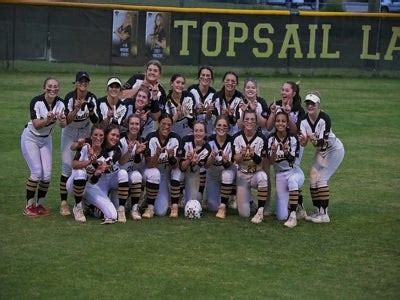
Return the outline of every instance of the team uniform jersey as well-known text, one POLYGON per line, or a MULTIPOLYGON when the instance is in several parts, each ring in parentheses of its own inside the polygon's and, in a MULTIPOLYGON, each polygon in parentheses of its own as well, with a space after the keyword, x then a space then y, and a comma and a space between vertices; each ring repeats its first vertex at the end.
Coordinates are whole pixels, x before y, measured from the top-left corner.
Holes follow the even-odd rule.
POLYGON ((236 123, 240 116, 239 113, 239 107, 240 105, 243 101, 243 96, 239 91, 235 90, 235 92, 233 96, 229 102, 228 101, 225 97, 224 93, 221 91, 219 91, 214 94, 212 102, 214 103, 215 109, 214 111, 217 116, 221 115, 223 110, 227 110, 228 106, 234 113, 234 115, 230 115, 229 117, 229 121, 231 125, 230 132, 228 133, 233 134, 238 133, 239 129, 236 123))
MULTIPOLYGON (((156 123, 153 119, 151 115, 151 114, 160 112, 159 106, 157 101, 151 101, 151 104, 145 107, 144 110, 145 112, 150 111, 147 115, 147 118, 142 125, 142 129, 141 136, 145 137, 150 133, 156 130, 156 123)), ((135 100, 131 98, 126 98, 123 102, 126 107, 127 107, 127 111, 124 119, 128 119, 131 115, 136 113, 137 109, 136 110, 135 100)))
POLYGON ((183 159, 186 159, 187 153, 195 151, 198 156, 199 162, 198 161, 198 166, 190 167, 190 171, 194 172, 200 169, 199 168, 199 167, 203 167, 205 164, 211 152, 211 150, 210 145, 206 142, 204 142, 204 143, 200 149, 197 149, 195 144, 194 137, 193 135, 188 135, 183 138, 181 143, 181 147, 179 151, 179 153, 183 159))
POLYGON ((276 155, 274 165, 275 172, 278 173, 287 171, 291 170, 294 166, 299 165, 299 161, 297 159, 299 156, 300 147, 297 138, 294 136, 289 134, 287 137, 282 140, 280 140, 276 133, 270 135, 267 139, 267 157, 271 159, 272 153, 272 148, 275 144, 276 150, 277 148, 276 155), (287 145, 289 150, 288 151, 288 155, 285 156, 284 149, 285 145, 287 145))
POLYGON ((179 135, 181 137, 191 134, 192 132, 193 123, 195 119, 194 110, 195 101, 193 95, 187 91, 183 91, 181 96, 180 103, 175 102, 175 101, 172 97, 172 93, 168 94, 166 101, 164 105, 164 112, 170 115, 171 117, 177 114, 177 108, 179 105, 182 106, 183 114, 181 118, 174 122, 172 127, 172 131, 179 135))
POLYGON ((331 130, 331 121, 329 116, 325 112, 321 111, 315 123, 313 125, 307 114, 300 124, 300 129, 302 134, 307 136, 314 135, 318 140, 315 146, 316 152, 320 152, 322 154, 331 150, 333 150, 337 147, 343 148, 343 146, 340 141, 331 130))
MULTIPOLYGON (((296 107, 292 106, 291 111, 289 114, 289 119, 296 125, 299 129, 301 120, 305 117, 305 113, 304 109, 300 106, 296 107)), ((279 100, 275 102, 276 107, 277 105, 277 111, 275 112, 283 111, 282 102, 282 100, 279 100)))
POLYGON ((233 136, 233 155, 240 152, 243 147, 254 147, 254 151, 255 155, 254 158, 250 157, 250 153, 246 154, 242 162, 238 164, 238 170, 243 173, 254 173, 258 171, 262 170, 262 166, 261 161, 266 155, 266 143, 265 138, 262 133, 257 132, 251 140, 247 140, 242 130, 233 136))
POLYGON ((99 122, 101 122, 108 117, 107 116, 109 110, 113 110, 114 111, 113 116, 111 120, 111 123, 119 125, 121 125, 126 116, 127 112, 127 107, 120 98, 114 108, 107 101, 107 97, 103 97, 98 99, 98 110, 99 122))
MULTIPOLYGON (((90 92, 88 92, 85 99, 86 104, 85 102, 81 107, 75 117, 73 121, 66 126, 72 129, 80 129, 89 127, 90 123, 97 123, 98 119, 97 112, 97 99, 95 95, 90 92), (92 110, 94 114, 91 116, 89 116, 89 109, 92 110)), ((66 95, 64 99, 65 110, 66 116, 70 112, 74 110, 75 102, 77 98, 77 94, 76 90, 70 92, 66 95)))
MULTIPOLYGON (((204 96, 201 92, 199 88, 199 84, 189 86, 188 91, 193 95, 195 102, 195 110, 201 104, 206 108, 213 104, 212 102, 214 94, 216 92, 214 88, 210 87, 209 87, 207 92, 204 96)), ((211 118, 207 118, 207 115, 204 113, 198 113, 196 117, 197 122, 198 121, 205 122, 207 130, 207 133, 211 134, 213 131, 213 126, 215 118, 215 115, 212 115, 211 118)))
POLYGON ((223 167, 222 159, 223 155, 227 155, 229 157, 229 161, 232 161, 233 158, 232 153, 232 137, 228 134, 227 137, 223 145, 221 145, 217 142, 215 133, 209 137, 208 143, 210 147, 211 151, 216 152, 215 162, 214 160, 213 166, 218 167, 222 169, 223 167))
MULTIPOLYGON (((145 167, 145 161, 143 155, 144 154, 135 154, 136 148, 136 144, 132 149, 131 153, 131 157, 129 161, 122 165, 120 165, 121 169, 125 169, 129 173, 135 170, 143 170, 145 167)), ((120 146, 121 151, 121 155, 127 154, 128 150, 128 139, 127 135, 123 135, 120 139, 119 148, 120 146)), ((145 142, 145 138, 140 138, 137 140, 141 143, 145 142)))
POLYGON ((174 149, 174 156, 176 157, 180 156, 179 151, 180 147, 181 139, 175 132, 171 132, 164 143, 162 143, 159 137, 159 133, 160 132, 156 131, 149 134, 146 139, 149 141, 149 154, 152 158, 152 156, 156 155, 157 147, 165 148, 163 152, 160 155, 158 161, 158 167, 160 170, 165 169, 169 169, 168 153, 167 153, 166 149, 174 149))
MULTIPOLYGON (((144 82, 145 76, 144 74, 137 74, 128 79, 128 80, 123 86, 123 90, 133 89, 137 89, 141 87, 144 82)), ((161 85, 162 84, 158 84, 158 90, 159 88, 158 95, 158 99, 157 99, 160 104, 165 102, 166 94, 165 90, 164 89, 161 85)), ((160 109, 162 109, 162 106, 160 106, 160 109)))
POLYGON ((48 104, 45 98, 44 94, 42 94, 33 98, 30 103, 30 115, 31 119, 26 126, 29 130, 32 135, 39 137, 48 137, 51 133, 56 123, 55 119, 48 125, 42 128, 38 129, 34 127, 32 120, 39 119, 47 119, 47 115, 50 111, 57 115, 65 112, 65 106, 63 102, 62 98, 57 96, 54 100, 51 107, 48 104))

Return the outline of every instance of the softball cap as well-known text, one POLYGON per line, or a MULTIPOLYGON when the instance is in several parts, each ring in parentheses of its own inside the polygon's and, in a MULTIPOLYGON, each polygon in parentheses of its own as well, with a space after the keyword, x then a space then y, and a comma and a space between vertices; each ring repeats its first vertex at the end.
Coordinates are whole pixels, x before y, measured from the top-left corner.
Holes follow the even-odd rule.
POLYGON ((319 103, 321 102, 320 97, 314 94, 310 93, 306 95, 305 98, 304 102, 309 101, 313 102, 314 103, 319 103))
POLYGON ((79 81, 83 79, 85 79, 89 81, 90 81, 90 77, 88 73, 85 71, 78 71, 76 74, 76 78, 74 83, 79 81))
POLYGON ((107 85, 107 86, 111 86, 109 85, 116 83, 121 87, 122 87, 122 84, 119 78, 115 77, 112 77, 108 80, 107 85))

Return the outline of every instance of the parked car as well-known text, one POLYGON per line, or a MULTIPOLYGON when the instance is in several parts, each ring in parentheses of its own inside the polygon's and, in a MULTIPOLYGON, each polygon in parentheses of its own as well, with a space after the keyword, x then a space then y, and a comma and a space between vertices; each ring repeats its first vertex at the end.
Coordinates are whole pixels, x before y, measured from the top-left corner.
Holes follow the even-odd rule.
POLYGON ((277 5, 289 7, 296 8, 300 6, 308 6, 315 10, 316 6, 316 0, 266 0, 265 3, 265 4, 272 5, 277 5))
POLYGON ((400 12, 400 0, 381 0, 381 9, 380 7, 381 12, 400 12))

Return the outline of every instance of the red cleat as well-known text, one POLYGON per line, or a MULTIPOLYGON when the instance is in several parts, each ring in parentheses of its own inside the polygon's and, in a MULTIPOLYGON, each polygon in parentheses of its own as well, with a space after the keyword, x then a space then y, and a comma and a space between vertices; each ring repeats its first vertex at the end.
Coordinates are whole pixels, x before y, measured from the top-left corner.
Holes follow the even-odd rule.
POLYGON ((38 205, 37 207, 36 205, 36 208, 38 215, 43 216, 47 216, 51 213, 50 212, 47 208, 42 205, 38 205))
POLYGON ((23 212, 24 215, 30 217, 38 217, 39 215, 37 208, 34 204, 33 205, 27 206, 25 208, 23 212))

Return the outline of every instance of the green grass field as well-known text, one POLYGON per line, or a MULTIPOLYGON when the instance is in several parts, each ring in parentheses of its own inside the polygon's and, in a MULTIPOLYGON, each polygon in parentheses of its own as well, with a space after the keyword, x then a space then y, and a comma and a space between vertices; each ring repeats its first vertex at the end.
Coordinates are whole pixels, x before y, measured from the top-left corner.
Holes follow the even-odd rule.
MULTIPOLYGON (((70 217, 62 217, 58 214, 59 143, 60 129, 54 132, 54 164, 53 178, 47 201, 52 213, 49 217, 30 219, 22 215, 25 194, 24 186, 28 170, 20 151, 20 135, 29 117, 29 100, 41 92, 41 85, 48 72, 1 72, 0 74, 0 113, 2 142, 0 146, 1 167, 0 172, 1 199, 0 204, 0 298, 63 298, 94 299, 114 298, 213 299, 240 298, 254 299, 269 298, 398 299, 400 295, 399 201, 400 177, 399 167, 400 125, 399 80, 378 78, 340 78, 258 77, 262 95, 269 100, 278 97, 282 82, 286 80, 301 80, 302 96, 308 90, 321 90, 324 109, 331 115, 334 131, 345 145, 346 155, 341 167, 331 180, 331 224, 319 225, 300 221, 298 227, 288 230, 271 217, 257 227, 233 212, 222 222, 207 212, 201 220, 158 218, 137 222, 130 220, 124 225, 101 226, 99 220, 91 219, 85 224, 78 224, 70 217)), ((92 70, 91 90, 99 96, 105 95, 105 81, 109 74, 92 70)), ((71 89, 75 71, 53 74, 60 79, 63 96, 71 89)), ((308 146, 302 165, 307 178, 313 149, 308 146)), ((311 211, 311 203, 306 181, 304 190, 305 206, 311 211)), ((124 82, 129 76, 125 69, 120 76, 124 82)), ((187 75, 189 85, 192 81, 193 73, 187 75)), ((221 85, 219 78, 214 85, 218 89, 221 85)), ((168 76, 164 75, 163 81, 167 87, 168 76)), ((223 75, 218 71, 217 79, 223 75)))

